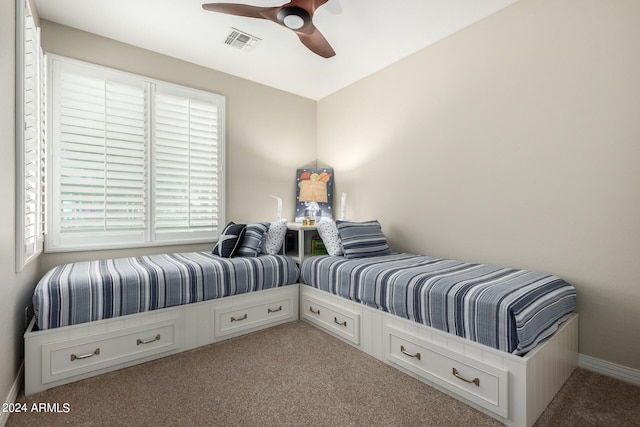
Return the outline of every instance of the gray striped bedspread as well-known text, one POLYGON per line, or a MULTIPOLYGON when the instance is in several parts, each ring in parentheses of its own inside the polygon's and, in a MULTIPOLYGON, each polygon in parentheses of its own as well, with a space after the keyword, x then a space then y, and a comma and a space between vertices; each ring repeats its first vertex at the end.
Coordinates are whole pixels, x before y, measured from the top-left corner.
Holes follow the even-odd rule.
POLYGON ((524 355, 542 341, 552 335, 573 312, 576 305, 576 289, 557 276, 536 272, 449 260, 403 253, 370 258, 348 259, 342 257, 320 256, 307 258, 301 268, 302 280, 305 284, 359 303, 516 355, 524 355))
POLYGON ((38 329, 43 330, 197 302, 297 283, 299 270, 295 262, 288 257, 280 255, 263 255, 256 257, 221 258, 206 252, 190 252, 71 263, 55 267, 45 274, 35 289, 33 300, 38 329))

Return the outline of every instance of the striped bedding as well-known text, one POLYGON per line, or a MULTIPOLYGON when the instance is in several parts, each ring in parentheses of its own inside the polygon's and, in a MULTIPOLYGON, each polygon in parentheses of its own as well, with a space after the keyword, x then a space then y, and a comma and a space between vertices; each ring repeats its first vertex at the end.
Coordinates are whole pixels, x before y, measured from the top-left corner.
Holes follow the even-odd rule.
POLYGON ((516 355, 524 355, 540 342, 554 333, 562 322, 570 316, 576 305, 576 289, 558 277, 543 273, 442 259, 403 253, 394 254, 371 258, 349 259, 333 256, 322 256, 307 258, 301 268, 302 281, 307 285, 428 326, 516 355))
POLYGON ((34 292, 33 301, 38 329, 43 330, 197 302, 297 283, 299 270, 293 259, 280 255, 263 255, 256 257, 221 258, 206 252, 190 252, 103 260, 66 264, 53 268, 41 279, 34 292))

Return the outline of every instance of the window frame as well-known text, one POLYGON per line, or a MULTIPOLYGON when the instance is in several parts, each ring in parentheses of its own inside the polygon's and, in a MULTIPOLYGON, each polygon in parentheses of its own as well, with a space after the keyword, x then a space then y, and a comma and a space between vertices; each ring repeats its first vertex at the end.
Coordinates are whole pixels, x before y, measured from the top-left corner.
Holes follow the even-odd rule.
POLYGON ((28 0, 16 0, 16 74, 15 78, 16 116, 15 136, 16 140, 16 173, 15 264, 16 272, 21 272, 29 262, 36 258, 42 253, 45 229, 44 197, 45 191, 45 123, 45 62, 40 40, 40 28, 37 26, 28 0), (31 73, 35 80, 35 95, 26 96, 27 85, 25 81, 28 75, 27 67, 35 67, 31 73), (35 52, 31 61, 27 60, 26 56, 32 50, 26 45, 32 42, 35 52), (26 232, 28 227, 34 229, 33 233, 26 232), (28 143, 28 139, 35 140, 28 143), (29 132, 28 127, 32 128, 29 132))
POLYGON ((51 148, 47 150, 49 165, 47 206, 48 216, 48 232, 45 237, 45 252, 62 252, 88 250, 103 250, 186 244, 214 243, 225 222, 225 107, 226 101, 224 96, 210 92, 179 85, 123 71, 57 55, 47 55, 48 73, 48 104, 47 109, 50 119, 48 123, 48 133, 51 137, 51 148), (58 85, 54 75, 58 66, 79 69, 86 69, 87 74, 106 76, 105 81, 132 82, 143 85, 145 94, 145 143, 144 226, 135 230, 99 231, 100 237, 95 237, 97 232, 77 232, 61 235, 59 225, 60 199, 54 200, 60 194, 56 192, 60 185, 58 175, 60 168, 57 158, 59 154, 60 135, 56 127, 59 117, 55 115, 58 85), (214 224, 207 229, 188 226, 179 232, 169 233, 157 233, 155 221, 154 171, 155 153, 155 115, 154 108, 155 94, 159 91, 176 93, 188 99, 197 98, 216 105, 217 123, 217 137, 215 141, 218 162, 216 175, 217 179, 217 214, 214 218, 214 224))

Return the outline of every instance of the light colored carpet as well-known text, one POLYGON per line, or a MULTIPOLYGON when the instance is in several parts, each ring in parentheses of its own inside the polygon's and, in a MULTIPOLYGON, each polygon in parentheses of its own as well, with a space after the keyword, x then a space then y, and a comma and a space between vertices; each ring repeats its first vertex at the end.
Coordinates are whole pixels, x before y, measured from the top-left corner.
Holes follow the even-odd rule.
MULTIPOLYGON (((141 425, 298 426, 497 426, 501 423, 373 358, 304 322, 297 321, 245 336, 49 390, 27 397, 21 393, 17 400, 31 408, 33 403, 68 404, 69 413, 44 413, 30 412, 10 415, 8 426, 58 425, 91 426, 141 425)), ((537 426, 638 426, 640 418, 640 388, 578 369, 538 421, 537 426)))

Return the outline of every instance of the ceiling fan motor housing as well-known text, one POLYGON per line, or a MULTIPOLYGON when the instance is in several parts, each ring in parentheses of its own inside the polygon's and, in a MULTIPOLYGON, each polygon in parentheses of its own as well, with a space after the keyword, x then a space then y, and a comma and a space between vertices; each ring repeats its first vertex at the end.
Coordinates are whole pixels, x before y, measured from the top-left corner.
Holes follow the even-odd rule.
POLYGON ((288 28, 295 30, 302 28, 309 24, 311 21, 311 17, 309 13, 305 10, 299 7, 291 6, 293 7, 283 7, 277 14, 277 19, 280 24, 288 28))

